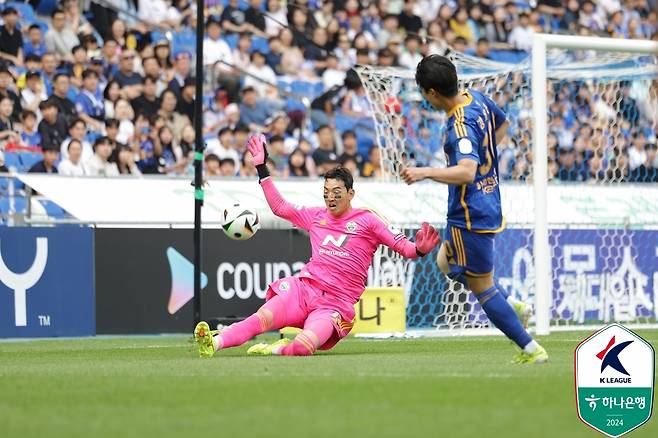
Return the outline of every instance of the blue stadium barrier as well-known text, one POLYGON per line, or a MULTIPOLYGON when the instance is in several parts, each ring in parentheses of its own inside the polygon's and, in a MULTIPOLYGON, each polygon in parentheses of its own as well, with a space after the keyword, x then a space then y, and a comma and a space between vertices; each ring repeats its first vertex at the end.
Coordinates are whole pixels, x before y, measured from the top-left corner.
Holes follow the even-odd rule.
POLYGON ((54 10, 58 7, 59 1, 57 0, 40 0, 37 9, 37 14, 44 16, 50 16, 54 10))
POLYGON ((5 161, 5 166, 8 168, 14 167, 18 170, 20 171, 23 169, 22 164, 19 157, 19 154, 14 152, 6 152, 4 153, 5 161))
POLYGON ((310 82, 298 80, 294 80, 291 84, 291 88, 292 92, 306 97, 312 98, 316 97, 314 96, 315 88, 315 84, 310 82))
POLYGON ((361 127, 357 125, 354 130, 357 140, 357 149, 358 153, 364 157, 364 158, 368 156, 368 153, 374 144, 374 133, 371 129, 367 128, 361 127))
POLYGON ((67 216, 67 212, 57 204, 50 200, 40 200, 39 202, 42 204, 48 216, 54 218, 59 218, 57 219, 63 218, 67 216))
POLYGON ((277 87, 285 91, 290 92, 292 91, 291 84, 291 82, 289 81, 284 80, 277 77, 277 81, 276 83, 277 87))
POLYGON ((194 55, 196 47, 196 36, 193 32, 187 31, 179 32, 174 34, 173 38, 172 47, 172 52, 175 56, 176 52, 187 51, 194 55))
POLYGON ((305 111, 306 107, 300 102, 294 99, 290 98, 286 100, 286 112, 299 111, 305 111))
POLYGON ((268 54, 270 51, 268 40, 264 38, 260 37, 252 37, 251 49, 251 52, 255 51, 259 51, 264 54, 268 54))
POLYGON ((335 113, 335 126, 337 130, 341 133, 347 130, 353 130, 357 123, 357 119, 344 115, 341 113, 335 113))
POLYGON ((24 152, 19 154, 19 157, 23 167, 25 170, 29 170, 32 166, 43 159, 42 153, 32 152, 24 152))
POLYGON ((314 97, 318 97, 323 94, 324 90, 324 83, 321 81, 319 81, 314 84, 315 87, 314 92, 314 97))
MULTIPOLYGON (((25 197, 18 195, 14 195, 14 208, 17 213, 25 213, 26 209, 26 205, 27 205, 25 197)), ((7 216, 9 212, 9 197, 2 197, 0 200, 0 212, 3 216, 7 216)))
POLYGON ((227 35, 223 35, 222 37, 227 43, 231 49, 233 49, 237 48, 238 38, 239 40, 239 35, 237 34, 229 34, 227 35))
POLYGON ((29 3, 13 2, 7 2, 3 8, 12 7, 18 11, 20 22, 31 23, 37 19, 36 15, 33 8, 29 3))
MULTIPOLYGON (((243 11, 249 8, 249 5, 248 1, 244 0, 239 0, 238 3, 238 8, 243 11)), ((221 0, 222 5, 224 8, 230 4, 230 0, 221 0)))
POLYGON ((10 178, 4 177, 0 177, 0 196, 5 196, 8 191, 9 179, 10 178))
POLYGON ((528 53, 523 51, 509 50, 491 50, 489 53, 489 58, 494 61, 515 64, 520 63, 530 56, 528 53))
POLYGON ((153 43, 154 44, 162 40, 167 40, 166 34, 162 32, 154 30, 152 31, 151 32, 151 39, 153 43))

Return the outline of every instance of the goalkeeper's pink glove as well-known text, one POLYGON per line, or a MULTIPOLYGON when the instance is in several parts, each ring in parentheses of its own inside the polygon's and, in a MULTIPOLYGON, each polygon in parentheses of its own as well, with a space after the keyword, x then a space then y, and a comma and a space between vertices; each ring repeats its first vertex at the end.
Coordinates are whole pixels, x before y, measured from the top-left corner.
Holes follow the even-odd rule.
POLYGON ((248 151, 252 154, 254 161, 254 165, 257 166, 266 164, 267 156, 268 156, 266 146, 266 139, 265 135, 261 134, 252 135, 248 140, 247 145, 248 151))
POLYGON ((417 254, 421 257, 429 253, 436 248, 440 241, 439 235, 435 228, 430 225, 426 222, 423 222, 420 230, 417 231, 415 238, 416 250, 417 254))

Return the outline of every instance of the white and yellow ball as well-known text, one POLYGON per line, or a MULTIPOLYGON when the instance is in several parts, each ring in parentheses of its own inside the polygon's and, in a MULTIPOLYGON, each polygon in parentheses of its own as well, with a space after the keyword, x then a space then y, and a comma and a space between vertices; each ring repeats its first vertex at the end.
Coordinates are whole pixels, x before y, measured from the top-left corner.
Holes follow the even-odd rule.
POLYGON ((236 240, 246 240, 252 237, 260 228, 260 219, 257 213, 253 210, 236 203, 224 209, 223 216, 222 228, 225 234, 230 238, 236 240))

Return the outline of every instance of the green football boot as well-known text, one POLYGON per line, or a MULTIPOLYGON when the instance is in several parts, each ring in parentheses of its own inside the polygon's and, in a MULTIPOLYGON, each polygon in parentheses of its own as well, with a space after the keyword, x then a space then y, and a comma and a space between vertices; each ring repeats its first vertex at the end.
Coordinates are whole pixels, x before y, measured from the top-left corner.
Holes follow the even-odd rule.
POLYGON ((194 340, 197 344, 199 348, 199 357, 206 358, 213 357, 215 350, 213 342, 213 336, 220 332, 217 330, 211 330, 207 322, 201 320, 196 326, 194 332, 194 340))
POLYGON ((259 343, 254 345, 247 350, 247 355, 253 355, 268 356, 273 355, 273 351, 278 349, 278 346, 282 348, 288 345, 292 342, 289 338, 283 338, 271 344, 263 343, 259 343))
POLYGON ((510 363, 521 364, 537 364, 546 363, 548 360, 548 355, 546 351, 542 346, 538 345, 538 346, 534 353, 529 354, 524 351, 519 352, 513 359, 510 363))

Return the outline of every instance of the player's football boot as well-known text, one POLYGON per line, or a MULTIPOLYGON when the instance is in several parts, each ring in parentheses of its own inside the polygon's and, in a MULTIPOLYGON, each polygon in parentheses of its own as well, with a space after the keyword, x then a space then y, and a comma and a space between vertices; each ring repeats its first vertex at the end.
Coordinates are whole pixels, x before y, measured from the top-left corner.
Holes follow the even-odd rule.
POLYGON ((196 326, 194 332, 194 340, 197 344, 199 349, 199 356, 203 358, 211 357, 215 354, 215 349, 213 343, 213 336, 220 332, 217 330, 211 330, 207 322, 201 320, 196 326))
POLYGON ((283 338, 271 344, 263 343, 259 343, 254 345, 247 350, 247 355, 254 355, 267 356, 272 355, 275 350, 282 348, 288 345, 293 341, 287 338, 283 338))
POLYGON ((548 355, 546 351, 542 346, 538 345, 534 353, 529 354, 524 351, 519 352, 512 361, 512 363, 521 364, 537 364, 546 363, 548 360, 548 355))
POLYGON ((516 301, 512 306, 520 321, 523 327, 527 330, 529 323, 529 321, 533 314, 533 310, 532 306, 521 301, 516 301))

